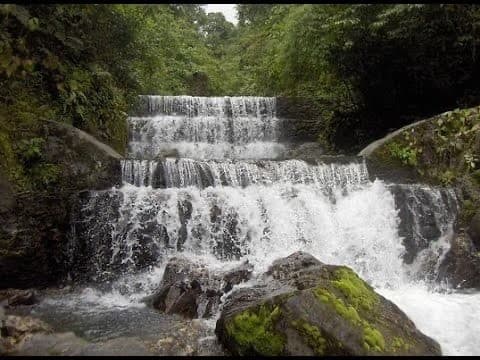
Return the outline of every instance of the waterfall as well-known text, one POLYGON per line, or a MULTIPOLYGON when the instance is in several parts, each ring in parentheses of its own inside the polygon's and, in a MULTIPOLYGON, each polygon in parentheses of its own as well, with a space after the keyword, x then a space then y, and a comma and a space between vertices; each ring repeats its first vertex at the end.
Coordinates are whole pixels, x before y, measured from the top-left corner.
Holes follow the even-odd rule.
POLYGON ((174 151, 181 157, 200 159, 222 159, 226 158, 257 159, 277 158, 283 154, 284 146, 275 141, 279 138, 279 122, 275 113, 275 98, 247 97, 218 97, 214 98, 182 96, 147 96, 146 105, 148 116, 140 117, 129 117, 130 131, 129 156, 133 158, 155 158, 163 153, 170 153, 174 151))
POLYGON ((449 247, 448 241, 458 210, 456 195, 451 189, 421 185, 389 184, 379 180, 370 181, 367 167, 361 157, 346 163, 319 160, 314 164, 299 160, 280 160, 286 145, 279 141, 279 120, 276 116, 275 98, 242 97, 144 96, 145 110, 142 116, 130 117, 130 137, 128 158, 122 161, 123 187, 101 191, 87 191, 80 194, 72 220, 72 235, 70 245, 70 265, 72 278, 84 281, 111 282, 132 299, 137 300, 159 284, 158 272, 172 255, 181 253, 192 258, 203 258, 212 267, 228 266, 248 259, 257 273, 264 271, 274 260, 300 250, 308 252, 325 263, 349 265, 380 292, 401 306, 422 331, 438 340, 446 354, 468 354, 480 350, 475 341, 466 345, 459 329, 470 324, 471 317, 480 315, 471 304, 479 298, 438 292, 432 276, 449 247), (444 317, 458 320, 451 330, 442 330, 444 317), (459 303, 464 304, 470 313, 463 311, 459 303), (431 318, 424 314, 433 311, 431 318))
POLYGON ((166 159, 162 161, 146 160, 122 160, 123 181, 138 186, 151 186, 155 188, 166 187, 178 187, 195 186, 201 188, 212 186, 246 186, 254 184, 293 183, 315 184, 327 187, 332 187, 336 185, 357 184, 368 181, 368 173, 364 163, 340 164, 319 164, 312 166, 303 161, 295 160, 279 161, 233 161, 229 160, 223 161, 200 161, 189 159, 166 159))

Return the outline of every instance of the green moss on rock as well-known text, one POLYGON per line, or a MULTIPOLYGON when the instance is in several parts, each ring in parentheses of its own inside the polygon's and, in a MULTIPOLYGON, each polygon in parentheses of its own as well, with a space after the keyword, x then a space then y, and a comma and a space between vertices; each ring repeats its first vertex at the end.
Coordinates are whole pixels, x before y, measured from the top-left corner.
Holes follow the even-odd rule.
POLYGON ((402 351, 400 350, 408 351, 412 346, 403 339, 399 337, 395 337, 392 339, 391 350, 393 352, 402 351))
POLYGON ((232 320, 226 325, 227 334, 232 337, 238 345, 238 351, 240 355, 244 355, 253 353, 270 356, 281 354, 284 348, 285 340, 281 335, 275 332, 274 327, 276 321, 282 313, 279 306, 271 307, 265 303, 253 310, 246 310, 234 316, 232 320))
POLYGON ((378 297, 353 271, 343 268, 335 272, 339 279, 332 282, 343 294, 346 298, 347 303, 330 291, 322 287, 316 287, 313 291, 317 299, 333 307, 340 316, 348 321, 353 325, 360 328, 363 332, 362 346, 368 351, 375 351, 380 352, 385 349, 385 340, 381 332, 372 324, 362 317, 357 309, 364 308, 368 311, 372 311, 374 306, 378 301, 378 297))
POLYGON ((362 308, 369 311, 373 310, 374 306, 378 304, 379 300, 378 296, 368 284, 358 277, 358 275, 348 268, 343 267, 335 272, 336 280, 331 283, 342 292, 350 304, 356 308, 362 308))
POLYGON ((327 340, 323 337, 321 331, 317 326, 310 324, 303 320, 298 321, 293 321, 292 324, 297 330, 300 335, 307 345, 313 350, 316 355, 324 355, 327 344, 327 340))
POLYGON ((364 322, 363 324, 364 338, 364 347, 368 350, 376 351, 380 352, 385 349, 385 341, 383 335, 375 328, 370 326, 368 323, 364 322))
POLYGON ((354 307, 345 304, 343 300, 337 297, 333 294, 327 290, 321 287, 314 288, 314 294, 318 299, 324 303, 331 305, 339 315, 346 319, 353 324, 357 325, 361 323, 361 319, 358 313, 354 307))

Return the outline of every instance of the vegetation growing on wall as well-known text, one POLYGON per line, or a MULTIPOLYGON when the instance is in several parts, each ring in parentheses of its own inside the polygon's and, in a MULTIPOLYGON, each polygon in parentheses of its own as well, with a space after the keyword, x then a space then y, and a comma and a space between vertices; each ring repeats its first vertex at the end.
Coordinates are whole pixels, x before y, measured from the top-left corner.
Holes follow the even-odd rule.
POLYGON ((400 166, 411 167, 426 180, 443 186, 460 185, 465 194, 461 206, 460 223, 467 223, 473 216, 480 200, 480 107, 457 109, 437 116, 417 126, 405 130, 377 149, 372 155, 381 161, 388 161, 393 160, 398 162, 400 166))

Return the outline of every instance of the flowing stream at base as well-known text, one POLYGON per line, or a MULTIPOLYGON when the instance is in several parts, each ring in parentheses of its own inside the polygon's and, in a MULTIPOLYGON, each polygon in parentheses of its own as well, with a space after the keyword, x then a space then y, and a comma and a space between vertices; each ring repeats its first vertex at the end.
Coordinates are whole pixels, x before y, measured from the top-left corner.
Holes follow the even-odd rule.
MULTIPOLYGON (((381 294, 395 303, 411 318, 420 330, 439 342, 445 355, 480 355, 480 343, 475 341, 480 329, 480 293, 461 292, 434 281, 441 261, 447 251, 457 210, 457 200, 453 190, 416 185, 387 184, 380 180, 370 181, 366 165, 361 158, 345 163, 326 163, 319 159, 317 165, 298 160, 276 160, 287 145, 278 142, 280 120, 275 116, 275 98, 237 97, 217 98, 150 96, 144 98, 147 104, 147 116, 130 118, 130 145, 128 158, 122 161, 124 185, 119 188, 81 193, 72 222, 70 249, 70 277, 83 285, 77 290, 48 297, 36 311, 49 319, 56 318, 64 328, 76 328, 82 335, 95 339, 112 336, 159 331, 163 327, 167 333, 172 321, 185 321, 150 310, 140 301, 158 287, 168 258, 179 254, 206 263, 212 268, 229 268, 247 260, 254 265, 254 275, 265 271, 274 260, 300 250, 307 252, 328 264, 344 264, 352 268, 381 294)), ((216 319, 202 320, 206 328, 204 338, 214 343, 213 330, 216 319)), ((215 354, 219 349, 206 351, 215 354)))

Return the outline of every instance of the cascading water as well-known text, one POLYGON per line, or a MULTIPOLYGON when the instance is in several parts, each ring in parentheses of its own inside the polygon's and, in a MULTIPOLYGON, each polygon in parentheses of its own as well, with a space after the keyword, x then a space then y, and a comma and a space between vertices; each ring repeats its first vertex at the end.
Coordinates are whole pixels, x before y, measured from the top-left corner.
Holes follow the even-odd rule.
POLYGON ((131 139, 129 147, 131 157, 143 159, 148 158, 154 158, 162 154, 176 150, 179 156, 198 159, 218 159, 231 158, 252 159, 275 158, 281 156, 285 150, 284 146, 274 141, 278 136, 278 120, 275 114, 275 98, 245 97, 204 98, 184 96, 180 97, 158 96, 147 96, 149 117, 130 117, 131 133, 131 139))
POLYGON ((193 259, 204 259, 212 267, 230 267, 248 258, 256 273, 262 272, 276 259, 300 250, 308 252, 325 263, 348 265, 375 287, 377 291, 398 304, 424 333, 441 342, 443 354, 472 354, 480 352, 480 347, 474 340, 479 327, 480 308, 474 304, 480 300, 479 294, 465 294, 439 288, 432 280, 439 262, 449 247, 448 241, 457 210, 456 196, 452 190, 413 185, 386 184, 380 180, 369 181, 367 167, 361 158, 347 164, 319 162, 313 165, 297 160, 274 161, 286 147, 278 141, 280 120, 275 117, 275 98, 243 97, 208 98, 181 96, 145 96, 147 116, 130 118, 131 133, 128 158, 122 162, 124 186, 110 190, 85 192, 79 195, 78 207, 72 222, 71 253, 70 266, 73 279, 86 282, 94 281, 103 291, 88 288, 81 300, 99 306, 111 305, 141 306, 139 300, 157 286, 168 258, 180 252, 193 259))

